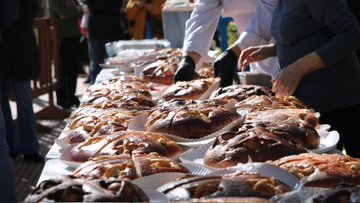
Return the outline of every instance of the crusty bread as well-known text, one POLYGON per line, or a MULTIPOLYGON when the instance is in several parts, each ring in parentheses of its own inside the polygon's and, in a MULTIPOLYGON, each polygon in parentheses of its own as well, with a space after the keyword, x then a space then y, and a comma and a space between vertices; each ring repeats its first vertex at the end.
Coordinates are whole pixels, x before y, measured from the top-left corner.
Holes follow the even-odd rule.
POLYGON ((204 201, 206 200, 211 202, 212 198, 241 197, 252 197, 269 198, 275 195, 282 194, 290 190, 289 187, 275 180, 276 179, 262 177, 257 174, 241 174, 243 175, 235 174, 237 175, 224 177, 216 176, 195 177, 191 178, 183 179, 171 182, 164 185, 159 188, 159 191, 165 194, 170 201, 204 201))
POLYGON ((214 84, 217 81, 213 78, 209 78, 205 79, 201 79, 189 81, 180 81, 168 87, 164 93, 161 95, 162 99, 168 101, 172 99, 176 99, 176 98, 188 100, 190 99, 194 99, 194 100, 198 99, 208 90, 210 86, 214 84))
POLYGON ((276 109, 308 109, 305 104, 304 104, 295 97, 291 96, 283 96, 279 97, 263 95, 259 96, 258 95, 254 95, 235 104, 235 108, 236 108, 238 112, 243 111, 249 112, 276 109))
POLYGON ((313 149, 319 147, 319 135, 313 127, 308 125, 289 123, 283 123, 280 125, 275 123, 263 122, 257 123, 245 123, 237 132, 233 131, 225 132, 219 135, 215 140, 213 145, 206 153, 204 159, 204 164, 217 168, 224 168, 237 165, 239 163, 247 163, 248 161, 259 162, 263 162, 269 160, 275 160, 288 155, 298 154, 306 152, 305 147, 313 149))
POLYGON ((271 162, 269 162, 280 167, 284 169, 293 174, 300 179, 307 178, 307 182, 305 186, 324 187, 335 187, 337 183, 344 181, 355 184, 360 184, 360 159, 342 155, 336 154, 324 154, 304 153, 304 154, 288 156, 279 159, 271 162))
POLYGON ((94 180, 76 179, 70 176, 66 176, 60 179, 52 179, 41 182, 27 197, 24 201, 27 202, 119 202, 117 201, 126 202, 149 202, 149 199, 142 189, 133 184, 129 181, 125 180, 115 180, 117 179, 108 180, 92 179, 94 180))
POLYGON ((110 135, 94 137, 89 139, 86 141, 79 144, 72 149, 69 154, 70 161, 80 162, 84 162, 96 156, 109 155, 131 154, 134 152, 142 152, 146 153, 157 152, 160 156, 173 157, 183 152, 180 146, 160 133, 156 133, 139 131, 121 131, 110 135))
POLYGON ((172 101, 163 103, 156 109, 150 113, 145 126, 146 131, 156 132, 160 132, 174 135, 185 138, 197 139, 220 130, 232 122, 240 118, 240 115, 233 111, 227 109, 218 104, 224 104, 210 101, 196 101, 172 100, 172 101))
POLYGON ((272 96, 274 95, 269 87, 254 85, 243 85, 235 84, 237 85, 233 85, 226 87, 220 88, 216 91, 215 91, 211 94, 210 99, 216 100, 217 99, 226 99, 228 100, 233 99, 237 101, 241 101, 250 97, 250 96, 257 95, 263 95, 272 96))
POLYGON ((131 157, 129 154, 125 154, 108 156, 101 156, 95 157, 86 162, 82 164, 73 172, 73 176, 80 178, 96 178, 107 179, 111 178, 122 179, 130 179, 130 180, 153 174, 159 173, 170 172, 189 173, 189 170, 180 164, 170 159, 170 158, 161 156, 154 152, 149 154, 141 153, 134 153, 131 157))

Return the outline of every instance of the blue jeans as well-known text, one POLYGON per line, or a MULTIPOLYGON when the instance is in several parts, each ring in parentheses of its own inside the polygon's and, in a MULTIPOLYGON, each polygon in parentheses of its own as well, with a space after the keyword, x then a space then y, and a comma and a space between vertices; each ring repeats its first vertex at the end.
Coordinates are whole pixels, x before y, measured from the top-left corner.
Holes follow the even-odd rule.
POLYGON ((16 102, 17 108, 17 134, 14 127, 12 117, 7 91, 6 83, 2 83, 1 102, 1 106, 3 113, 5 122, 6 130, 6 137, 9 148, 11 153, 19 153, 25 155, 39 154, 39 146, 38 139, 36 133, 36 124, 31 93, 31 87, 30 80, 19 81, 13 80, 13 90, 16 102))
POLYGON ((0 177, 0 202, 17 202, 16 196, 15 193, 15 180, 13 170, 12 162, 9 156, 9 152, 5 137, 5 131, 4 120, 1 108, 0 109, 0 164, 1 168, 0 177))
POLYGON ((107 55, 105 47, 105 44, 111 40, 107 40, 103 39, 105 40, 90 40, 89 42, 89 46, 90 66, 90 72, 91 84, 94 84, 95 81, 97 76, 101 70, 101 68, 99 65, 99 64, 104 63, 104 59, 108 56, 107 55))

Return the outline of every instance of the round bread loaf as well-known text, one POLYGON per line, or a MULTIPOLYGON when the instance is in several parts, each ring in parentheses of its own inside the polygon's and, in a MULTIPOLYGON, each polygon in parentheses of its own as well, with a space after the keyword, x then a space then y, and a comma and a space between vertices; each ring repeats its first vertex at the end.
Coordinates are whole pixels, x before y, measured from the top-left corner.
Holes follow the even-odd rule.
POLYGON ((210 86, 214 84, 217 81, 213 78, 208 78, 206 79, 201 79, 189 81, 180 81, 175 84, 174 84, 167 88, 165 92, 163 93, 161 97, 166 101, 168 101, 174 99, 183 99, 188 100, 192 99, 194 100, 198 99, 208 90, 210 86))
POLYGON ((100 136, 91 138, 86 141, 79 144, 72 148, 69 154, 69 160, 77 162, 83 162, 87 161, 91 158, 98 156, 109 155, 131 154, 134 152, 143 152, 147 154, 153 152, 157 152, 160 156, 173 157, 183 152, 182 151, 181 147, 173 141, 169 139, 161 133, 155 133, 139 131, 122 131, 110 135, 104 136, 100 136))
POLYGON ((261 122, 257 123, 245 123, 237 132, 233 131, 225 132, 219 135, 215 140, 213 145, 206 153, 204 159, 204 164, 217 168, 224 168, 237 165, 239 163, 246 163, 250 161, 257 162, 263 162, 269 160, 275 160, 288 155, 298 154, 306 152, 305 147, 313 149, 319 147, 319 136, 315 129, 308 125, 289 123, 285 123, 279 124, 267 122, 261 122))
POLYGON ((220 88, 216 91, 215 91, 211 94, 210 99, 216 100, 217 99, 225 99, 227 100, 234 99, 237 101, 241 101, 250 97, 250 96, 257 95, 263 95, 272 96, 274 95, 269 87, 254 85, 241 85, 238 84, 229 86, 221 88, 220 88))
POLYGON ((145 193, 137 186, 126 180, 105 180, 95 179, 91 180, 79 179, 74 179, 70 176, 66 176, 61 179, 46 180, 40 183, 27 197, 24 201, 27 202, 149 202, 149 199, 145 193))
POLYGON ((172 101, 163 103, 155 110, 149 114, 145 127, 146 131, 156 132, 160 132, 174 135, 185 138, 196 139, 201 138, 209 134, 219 131, 227 125, 240 118, 239 114, 220 105, 221 103, 210 101, 196 101, 172 100, 172 101))
POLYGON ((161 186, 158 190, 166 195, 170 201, 197 201, 201 200, 206 201, 211 201, 212 198, 241 197, 252 197, 269 198, 275 195, 282 194, 290 190, 289 187, 275 180, 276 179, 262 177, 257 174, 251 174, 243 175, 235 174, 237 175, 222 177, 217 176, 197 177, 183 179, 171 182, 161 186))
POLYGON ((330 188, 336 186, 340 182, 347 182, 355 184, 360 184, 360 159, 342 155, 336 154, 324 154, 304 153, 304 154, 288 156, 279 159, 272 162, 271 163, 276 165, 284 169, 293 174, 300 179, 306 178, 307 180, 305 186, 322 187, 330 188))
POLYGON ((262 95, 260 96, 254 95, 235 104, 235 108, 236 108, 238 112, 244 112, 242 111, 251 112, 268 110, 277 109, 309 109, 303 103, 296 98, 292 96, 282 96, 278 97, 272 96, 262 95))

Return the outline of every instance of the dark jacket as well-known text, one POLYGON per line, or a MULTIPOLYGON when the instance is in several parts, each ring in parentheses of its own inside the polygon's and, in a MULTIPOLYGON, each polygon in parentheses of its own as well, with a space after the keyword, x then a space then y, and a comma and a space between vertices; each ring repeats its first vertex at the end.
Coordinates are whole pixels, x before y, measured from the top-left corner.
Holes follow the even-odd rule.
POLYGON ((360 28, 356 20, 349 10, 344 0, 279 0, 272 19, 272 27, 273 35, 277 44, 277 54, 279 61, 280 67, 283 68, 309 53, 315 51, 325 64, 325 67, 307 74, 303 77, 298 86, 294 95, 310 107, 320 112, 326 112, 341 109, 360 104, 360 96, 359 92, 360 86, 360 66, 354 51, 360 47, 360 28))
POLYGON ((89 10, 88 29, 89 39, 92 40, 105 39, 118 40, 123 38, 124 31, 122 27, 121 18, 120 12, 123 0, 82 0, 83 3, 86 4, 89 10))
POLYGON ((4 67, 4 59, 2 43, 2 31, 15 22, 18 15, 19 10, 19 6, 18 1, 10 0, 1 0, 0 3, 0 85, 2 79, 4 67))
POLYGON ((35 35, 33 31, 33 22, 35 18, 40 5, 40 0, 19 0, 20 6, 20 11, 17 19, 14 25, 3 31, 2 35, 4 52, 7 64, 7 69, 8 77, 17 80, 25 80, 38 78, 39 74, 40 67, 39 54, 39 49, 37 45, 35 35))

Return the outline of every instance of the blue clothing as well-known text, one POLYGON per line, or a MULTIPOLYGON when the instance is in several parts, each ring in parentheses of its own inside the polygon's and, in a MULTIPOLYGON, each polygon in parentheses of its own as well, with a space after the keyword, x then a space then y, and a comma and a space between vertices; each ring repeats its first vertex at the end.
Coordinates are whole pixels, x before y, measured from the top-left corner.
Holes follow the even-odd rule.
POLYGON ((0 202, 16 202, 15 187, 14 173, 13 170, 12 162, 9 156, 9 151, 6 143, 5 136, 5 130, 4 121, 1 108, 0 109, 0 162, 1 166, 0 181, 0 202))
POLYGON ((17 108, 17 118, 18 132, 16 133, 12 122, 13 122, 9 100, 7 95, 7 91, 6 84, 2 84, 3 86, 1 94, 1 107, 3 111, 6 127, 6 137, 11 153, 19 153, 25 155, 31 155, 39 153, 39 146, 38 139, 36 133, 36 125, 35 116, 33 112, 33 106, 31 92, 31 85, 29 80, 19 81, 14 80, 12 81, 17 108))
MULTIPOLYGON (((12 162, 9 156, 9 150, 6 142, 5 135, 5 129, 3 115, 1 108, 0 109, 0 164, 1 168, 0 177, 0 202, 17 202, 15 191, 15 181, 13 169, 12 162)), ((1 0, 0 3, 0 71, 4 65, 4 57, 2 45, 1 40, 1 32, 13 23, 14 23, 18 15, 19 9, 19 5, 18 1, 14 0, 1 0)), ((0 73, 0 86, 1 87, 2 77, 2 73, 0 73)), ((0 93, 2 89, 0 88, 0 93)), ((1 95, 0 98, 1 101, 1 95)))
POLYGON ((91 84, 95 84, 94 83, 98 74, 100 73, 101 69, 100 64, 104 63, 104 60, 107 56, 105 45, 107 43, 112 41, 114 40, 104 40, 101 39, 97 40, 93 40, 89 41, 89 55, 91 60, 90 63, 90 74, 91 84))
POLYGON ((360 47, 360 29, 354 16, 350 13, 345 0, 279 0, 278 4, 274 12, 272 24, 272 30, 276 43, 277 53, 279 60, 280 68, 283 68, 315 50, 325 64, 325 67, 319 70, 311 72, 303 77, 294 95, 310 107, 321 112, 325 112, 357 105, 360 104, 360 66, 354 51, 360 47))

